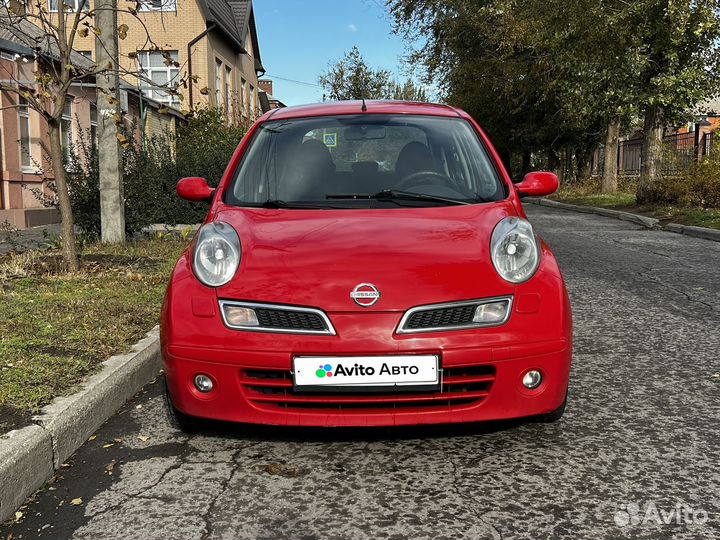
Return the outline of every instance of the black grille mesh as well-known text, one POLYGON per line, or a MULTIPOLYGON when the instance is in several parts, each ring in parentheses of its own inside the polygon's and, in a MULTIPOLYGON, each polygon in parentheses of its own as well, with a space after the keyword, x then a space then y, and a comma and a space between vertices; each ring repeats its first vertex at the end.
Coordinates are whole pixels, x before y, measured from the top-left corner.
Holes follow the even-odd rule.
POLYGON ((458 306, 434 309, 416 312, 409 317, 405 324, 405 329, 416 329, 458 326, 472 324, 474 315, 477 305, 466 305, 462 306, 458 306))
POLYGON ((307 312, 301 312, 263 308, 254 308, 260 327, 290 330, 311 331, 323 331, 327 330, 326 325, 322 318, 319 314, 307 312))

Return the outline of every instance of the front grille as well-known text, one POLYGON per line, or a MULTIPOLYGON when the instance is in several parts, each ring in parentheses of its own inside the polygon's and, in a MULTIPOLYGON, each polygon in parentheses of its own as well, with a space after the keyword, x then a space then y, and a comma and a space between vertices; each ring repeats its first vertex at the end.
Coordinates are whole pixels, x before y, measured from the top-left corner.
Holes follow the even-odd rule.
POLYGON ((228 300, 219 300, 220 309, 225 324, 231 329, 250 331, 288 333, 335 335, 335 331, 327 315, 319 309, 314 308, 274 304, 266 304, 228 300), (230 308, 234 306, 251 309, 255 314, 258 324, 254 326, 250 325, 234 325, 228 322, 225 312, 226 307, 230 308))
POLYGON ((475 405, 487 397, 495 379, 495 367, 490 365, 467 366, 443 368, 441 391, 419 392, 400 392, 390 387, 387 392, 363 393, 364 392, 321 393, 296 391, 293 387, 291 371, 267 369, 245 369, 240 372, 240 381, 245 397, 256 406, 275 410, 300 409, 309 411, 316 410, 351 410, 360 411, 364 410, 378 412, 412 407, 439 410, 446 410, 451 407, 475 405))
POLYGON ((473 322, 473 318, 477 306, 473 304, 463 306, 444 308, 416 312, 409 317, 405 324, 405 328, 410 329, 416 329, 455 326, 470 324, 473 322))
POLYGON ((264 309, 257 308, 255 311, 260 326, 265 328, 286 329, 321 331, 326 330, 326 326, 323 320, 318 314, 314 313, 290 311, 286 311, 274 309, 264 309))
POLYGON ((455 330, 492 326, 497 326, 506 322, 510 314, 512 305, 512 296, 506 296, 449 303, 420 306, 408 310, 403 316, 397 329, 398 334, 455 330), (489 303, 503 303, 506 309, 504 320, 492 324, 473 321, 477 307, 489 303))

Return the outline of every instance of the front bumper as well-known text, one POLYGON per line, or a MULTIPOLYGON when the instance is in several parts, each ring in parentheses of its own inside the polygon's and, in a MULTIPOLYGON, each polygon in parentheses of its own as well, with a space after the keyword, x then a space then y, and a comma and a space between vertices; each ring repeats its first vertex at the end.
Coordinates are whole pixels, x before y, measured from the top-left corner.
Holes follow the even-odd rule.
POLYGON ((368 426, 465 422, 517 418, 546 413, 558 408, 566 397, 572 354, 572 321, 568 296, 563 281, 556 272, 539 272, 532 280, 515 288, 512 314, 506 323, 498 327, 399 335, 395 331, 404 312, 396 311, 328 312, 337 334, 316 336, 231 330, 223 324, 215 291, 204 287, 194 278, 188 264, 181 260, 169 285, 161 318, 162 353, 172 402, 183 413, 197 417, 248 423, 309 426, 368 426), (439 357, 445 383, 439 393, 379 393, 371 395, 306 394, 293 391, 291 370, 293 356, 381 356, 403 354, 433 354, 439 357), (528 369, 539 369, 545 380, 539 388, 529 391, 522 386, 521 377, 528 369), (201 373, 209 375, 215 381, 215 390, 203 395, 194 388, 193 377, 201 373))
POLYGON ((467 422, 525 417, 553 411, 561 405, 566 396, 571 358, 571 348, 565 340, 528 345, 524 355, 519 348, 514 351, 478 348, 472 349, 447 349, 440 352, 444 383, 440 392, 428 393, 399 392, 366 394, 314 393, 296 392, 292 387, 290 369, 292 352, 233 351, 176 346, 164 347, 164 360, 169 389, 174 406, 188 415, 236 422, 304 426, 381 426, 467 422), (528 369, 539 369, 544 377, 540 387, 531 391, 521 385, 522 376, 528 369), (208 375, 215 381, 215 389, 209 395, 198 392, 193 385, 193 377, 200 373, 208 375), (501 359, 506 354, 513 357, 501 359))

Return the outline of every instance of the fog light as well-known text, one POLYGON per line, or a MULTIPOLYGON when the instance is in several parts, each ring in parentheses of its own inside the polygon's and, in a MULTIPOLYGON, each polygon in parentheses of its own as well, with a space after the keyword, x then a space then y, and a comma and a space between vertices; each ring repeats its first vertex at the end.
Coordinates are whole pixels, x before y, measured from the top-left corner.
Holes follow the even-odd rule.
POLYGON ((535 389, 541 384, 542 380, 542 376, 540 372, 536 370, 529 370, 523 377, 522 382, 525 387, 529 389, 535 389))
POLYGON ((507 316, 510 303, 509 299, 502 299, 504 300, 495 301, 482 304, 477 306, 473 318, 473 322, 484 324, 493 324, 503 322, 507 316))
POLYGON ((224 316, 227 324, 232 327, 255 327, 260 325, 256 314, 254 310, 250 308, 226 304, 224 304, 223 307, 224 316))
POLYGON ((194 384, 197 390, 203 393, 208 393, 213 390, 214 385, 211 378, 206 375, 202 374, 197 374, 194 379, 194 384))

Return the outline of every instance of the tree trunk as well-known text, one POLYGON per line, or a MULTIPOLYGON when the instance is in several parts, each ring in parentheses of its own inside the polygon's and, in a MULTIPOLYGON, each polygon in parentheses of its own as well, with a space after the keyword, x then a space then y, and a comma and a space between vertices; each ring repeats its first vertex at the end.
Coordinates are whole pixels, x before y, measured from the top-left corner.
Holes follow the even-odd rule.
POLYGON ((58 120, 54 119, 48 121, 51 160, 61 216, 61 229, 62 249, 66 270, 70 272, 76 272, 79 268, 79 262, 77 256, 74 229, 74 223, 63 160, 63 152, 60 134, 60 125, 58 120))
POLYGON ((601 193, 616 193, 618 186, 618 148, 619 140, 620 120, 620 116, 615 116, 609 120, 606 137, 601 188, 601 193))
POLYGON ((662 145, 664 122, 664 111, 661 105, 653 105, 645 112, 643 142, 641 156, 641 172, 636 195, 637 203, 642 204, 651 202, 656 188, 656 183, 660 180, 662 173, 662 145))
POLYGON ((578 180, 582 182, 589 178, 592 173, 592 160, 596 147, 595 145, 590 145, 576 151, 576 157, 578 180))
POLYGON ((522 155, 522 175, 523 177, 530 172, 531 166, 532 152, 528 149, 524 149, 522 155))
POLYGON ((504 148, 499 148, 498 152, 502 162, 506 169, 507 173, 514 182, 515 180, 512 175, 511 158, 511 153, 508 149, 504 148))
POLYGON ((564 168, 563 163, 561 158, 555 150, 551 148, 548 151, 548 170, 554 172, 557 176, 560 183, 564 182, 563 181, 563 176, 564 168))

